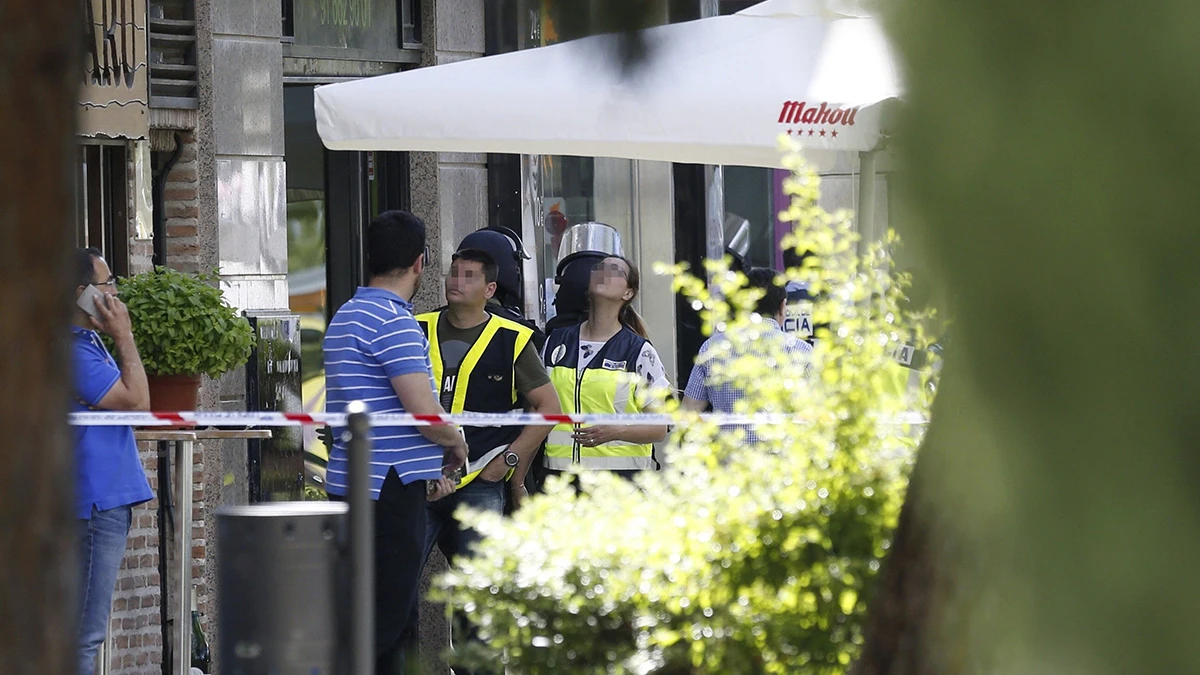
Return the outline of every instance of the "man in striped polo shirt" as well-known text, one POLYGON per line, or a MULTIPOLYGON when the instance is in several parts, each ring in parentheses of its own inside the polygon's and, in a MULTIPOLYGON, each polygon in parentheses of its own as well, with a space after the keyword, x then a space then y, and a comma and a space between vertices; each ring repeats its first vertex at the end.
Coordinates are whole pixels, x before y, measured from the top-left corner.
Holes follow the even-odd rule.
MULTIPOLYGON (((424 222, 407 211, 387 211, 371 221, 367 231, 367 255, 370 281, 335 313, 323 342, 327 392, 327 413, 343 413, 350 402, 363 401, 370 413, 443 414, 432 378, 428 341, 412 313, 411 299, 416 291, 428 255, 424 222)), ((454 426, 372 427, 371 492, 375 502, 375 555, 376 673, 404 673, 405 655, 416 636, 403 634, 410 613, 417 601, 426 532, 425 502, 453 492, 454 482, 446 477, 464 466, 467 454, 465 439, 454 426), (427 496, 427 481, 436 481, 427 496)), ((327 471, 327 490, 332 500, 344 500, 347 493, 347 450, 341 428, 336 428, 327 471)))

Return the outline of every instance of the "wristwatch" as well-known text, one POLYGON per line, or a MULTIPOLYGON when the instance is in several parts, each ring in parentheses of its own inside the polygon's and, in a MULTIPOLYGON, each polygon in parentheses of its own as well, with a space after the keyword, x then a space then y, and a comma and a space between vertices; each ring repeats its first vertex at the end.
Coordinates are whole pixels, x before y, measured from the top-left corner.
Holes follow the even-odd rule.
POLYGON ((510 450, 506 450, 503 455, 505 464, 509 467, 514 468, 518 466, 520 462, 520 458, 518 454, 510 450))

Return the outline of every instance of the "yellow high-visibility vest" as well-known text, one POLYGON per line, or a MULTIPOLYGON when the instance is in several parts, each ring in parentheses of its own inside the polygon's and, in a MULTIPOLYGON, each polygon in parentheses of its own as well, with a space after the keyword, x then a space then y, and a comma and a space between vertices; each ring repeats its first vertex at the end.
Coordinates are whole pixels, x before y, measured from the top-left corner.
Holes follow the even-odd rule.
MULTIPOLYGON (((429 341, 433 378, 439 389, 439 395, 450 393, 452 403, 448 412, 452 414, 466 412, 501 413, 519 409, 515 378, 515 363, 534 333, 531 328, 492 314, 482 332, 466 353, 454 374, 447 376, 441 352, 437 327, 440 321, 445 321, 444 312, 432 312, 416 316, 429 341)), ((468 449, 468 463, 459 487, 469 484, 495 457, 504 452, 522 431, 522 427, 507 426, 503 427, 463 427, 468 449)))
MULTIPOLYGON (((636 398, 641 379, 636 372, 637 359, 647 340, 625 327, 606 342, 586 368, 579 370, 579 325, 556 330, 548 339, 544 351, 544 360, 564 413, 638 413, 643 411, 636 398)), ((652 445, 613 441, 594 447, 584 447, 574 442, 572 437, 577 425, 556 425, 547 439, 545 466, 553 470, 640 470, 657 468, 652 445)))

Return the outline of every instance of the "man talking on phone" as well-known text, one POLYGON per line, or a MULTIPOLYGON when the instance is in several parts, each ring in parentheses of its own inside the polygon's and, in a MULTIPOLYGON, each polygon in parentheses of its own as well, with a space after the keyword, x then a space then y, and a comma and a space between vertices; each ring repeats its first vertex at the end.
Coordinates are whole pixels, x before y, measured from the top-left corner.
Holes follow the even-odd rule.
MULTIPOLYGON (((153 498, 130 426, 76 426, 75 430, 76 474, 76 508, 82 581, 78 590, 80 628, 79 675, 92 675, 98 649, 105 637, 119 568, 123 559, 134 506, 153 498)), ((74 410, 149 410, 149 391, 146 376, 133 336, 127 307, 116 297, 115 279, 99 250, 92 248, 76 250, 76 305, 72 330, 74 410), (115 361, 96 332, 101 331, 112 338, 117 354, 115 361)))

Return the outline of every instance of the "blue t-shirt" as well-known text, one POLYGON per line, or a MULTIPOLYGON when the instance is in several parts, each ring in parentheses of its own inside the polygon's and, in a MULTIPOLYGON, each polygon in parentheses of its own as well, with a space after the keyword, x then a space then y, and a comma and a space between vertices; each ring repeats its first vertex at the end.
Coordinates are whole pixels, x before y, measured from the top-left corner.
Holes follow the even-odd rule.
MULTIPOLYGON (((90 519, 93 508, 102 511, 122 506, 137 504, 153 499, 153 495, 140 460, 132 426, 76 426, 76 516, 80 519, 90 519)), ((121 374, 115 361, 94 331, 72 326, 73 338, 74 392, 73 411, 85 411, 97 405, 120 379, 121 374)))
MULTIPOLYGON (((392 292, 380 288, 360 287, 354 296, 337 311, 327 330, 323 344, 328 413, 344 413, 348 402, 363 401, 369 413, 405 413, 404 409, 391 383, 391 378, 414 373, 426 374, 435 397, 437 388, 433 381, 427 338, 412 313, 412 305, 392 292)), ((372 427, 371 477, 373 497, 377 499, 384 480, 393 466, 403 483, 440 478, 444 449, 428 440, 413 426, 389 427, 372 427)), ((347 489, 347 449, 342 437, 342 427, 333 429, 335 441, 329 457, 326 489, 331 494, 345 496, 347 489)))

